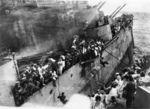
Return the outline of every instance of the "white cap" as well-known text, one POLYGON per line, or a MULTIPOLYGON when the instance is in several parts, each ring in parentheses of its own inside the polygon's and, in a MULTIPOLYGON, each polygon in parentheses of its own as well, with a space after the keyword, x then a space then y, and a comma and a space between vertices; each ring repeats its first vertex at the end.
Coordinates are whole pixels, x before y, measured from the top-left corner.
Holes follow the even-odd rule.
POLYGON ((55 59, 51 58, 49 58, 49 61, 53 62, 57 61, 55 59))
POLYGON ((119 75, 121 73, 117 72, 116 71, 116 75, 119 75))
POLYGON ((137 66, 136 65, 135 69, 140 70, 141 68, 137 66))

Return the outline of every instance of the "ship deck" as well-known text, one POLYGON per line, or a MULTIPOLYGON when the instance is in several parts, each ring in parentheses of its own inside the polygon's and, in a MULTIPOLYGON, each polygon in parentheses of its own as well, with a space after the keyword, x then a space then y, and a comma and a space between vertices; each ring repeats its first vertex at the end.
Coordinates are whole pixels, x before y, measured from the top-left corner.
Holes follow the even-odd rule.
POLYGON ((10 61, 0 66, 0 76, 1 74, 0 79, 0 105, 7 106, 15 106, 13 95, 11 92, 12 90, 13 85, 14 85, 17 80, 17 77, 16 72, 13 65, 13 61, 10 61))

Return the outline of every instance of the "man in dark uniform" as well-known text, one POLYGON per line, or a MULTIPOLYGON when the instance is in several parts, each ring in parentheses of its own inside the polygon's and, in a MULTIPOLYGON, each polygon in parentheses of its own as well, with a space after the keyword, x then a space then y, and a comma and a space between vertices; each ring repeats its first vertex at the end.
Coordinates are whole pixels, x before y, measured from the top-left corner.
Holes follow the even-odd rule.
POLYGON ((134 98, 134 94, 136 90, 133 78, 130 76, 129 77, 129 82, 124 89, 126 92, 126 107, 129 108, 130 108, 133 102, 134 98))
POLYGON ((64 92, 62 92, 58 97, 63 104, 66 104, 68 100, 67 100, 64 92))

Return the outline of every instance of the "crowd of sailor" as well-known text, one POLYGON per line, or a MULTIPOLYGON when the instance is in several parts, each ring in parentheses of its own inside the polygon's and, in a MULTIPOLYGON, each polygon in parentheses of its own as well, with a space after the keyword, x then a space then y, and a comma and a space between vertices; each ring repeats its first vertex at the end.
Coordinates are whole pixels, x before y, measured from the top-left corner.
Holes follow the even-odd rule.
MULTIPOLYGON (((16 105, 19 105, 25 102, 25 100, 34 93, 41 88, 52 81, 52 83, 55 87, 56 85, 56 81, 62 73, 77 63, 80 63, 90 59, 93 59, 101 56, 102 49, 104 45, 104 44, 101 39, 97 38, 98 39, 94 39, 86 40, 85 38, 79 39, 78 35, 74 36, 71 48, 71 52, 66 53, 64 54, 60 54, 58 58, 49 57, 46 61, 47 61, 46 64, 43 65, 38 63, 32 63, 25 68, 26 69, 21 72, 20 73, 20 77, 15 86, 13 89, 13 93, 15 98, 16 105)), ((101 57, 100 61, 101 63, 105 68, 105 64, 109 64, 106 62, 105 63, 101 57)))
POLYGON ((100 38, 90 39, 86 37, 86 35, 83 37, 79 37, 78 35, 74 35, 76 36, 73 36, 72 44, 70 52, 68 51, 59 55, 59 57, 55 58, 54 57, 50 57, 46 60, 46 64, 36 63, 32 63, 25 68, 26 69, 21 72, 20 71, 19 79, 15 85, 13 89, 13 92, 15 100, 16 105, 18 106, 25 102, 29 96, 30 96, 38 90, 40 89, 47 84, 51 82, 52 82, 53 85, 56 86, 56 81, 59 77, 65 71, 70 68, 77 63, 79 63, 81 64, 87 61, 87 60, 91 60, 98 57, 100 58, 100 62, 104 68, 106 64, 110 64, 103 60, 102 53, 104 47, 105 41, 100 38))
POLYGON ((125 68, 120 72, 115 73, 114 78, 108 86, 107 88, 104 84, 101 88, 100 87, 97 91, 97 92, 90 96, 91 102, 91 108, 94 109, 105 109, 114 107, 118 105, 119 104, 119 100, 123 99, 126 100, 126 106, 127 108, 131 108, 133 106, 136 93, 136 90, 138 86, 147 85, 150 83, 150 72, 145 73, 148 68, 149 70, 150 60, 144 56, 139 60, 135 60, 135 64, 130 67, 127 67, 125 68))
POLYGON ((113 35, 114 36, 119 33, 120 30, 123 29, 124 29, 128 26, 130 28, 132 24, 133 19, 133 15, 131 14, 122 14, 121 17, 117 17, 115 20, 115 24, 114 22, 111 26, 112 33, 113 35))

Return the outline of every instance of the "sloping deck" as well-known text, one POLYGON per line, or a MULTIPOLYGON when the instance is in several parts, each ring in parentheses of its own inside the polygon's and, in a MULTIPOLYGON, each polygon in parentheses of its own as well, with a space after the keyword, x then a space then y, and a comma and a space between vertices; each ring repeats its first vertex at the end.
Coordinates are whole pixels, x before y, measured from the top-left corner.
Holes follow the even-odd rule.
POLYGON ((12 88, 15 83, 17 79, 17 76, 13 61, 9 61, 11 62, 8 62, 0 66, 0 105, 7 106, 15 106, 14 98, 12 92, 12 88))

